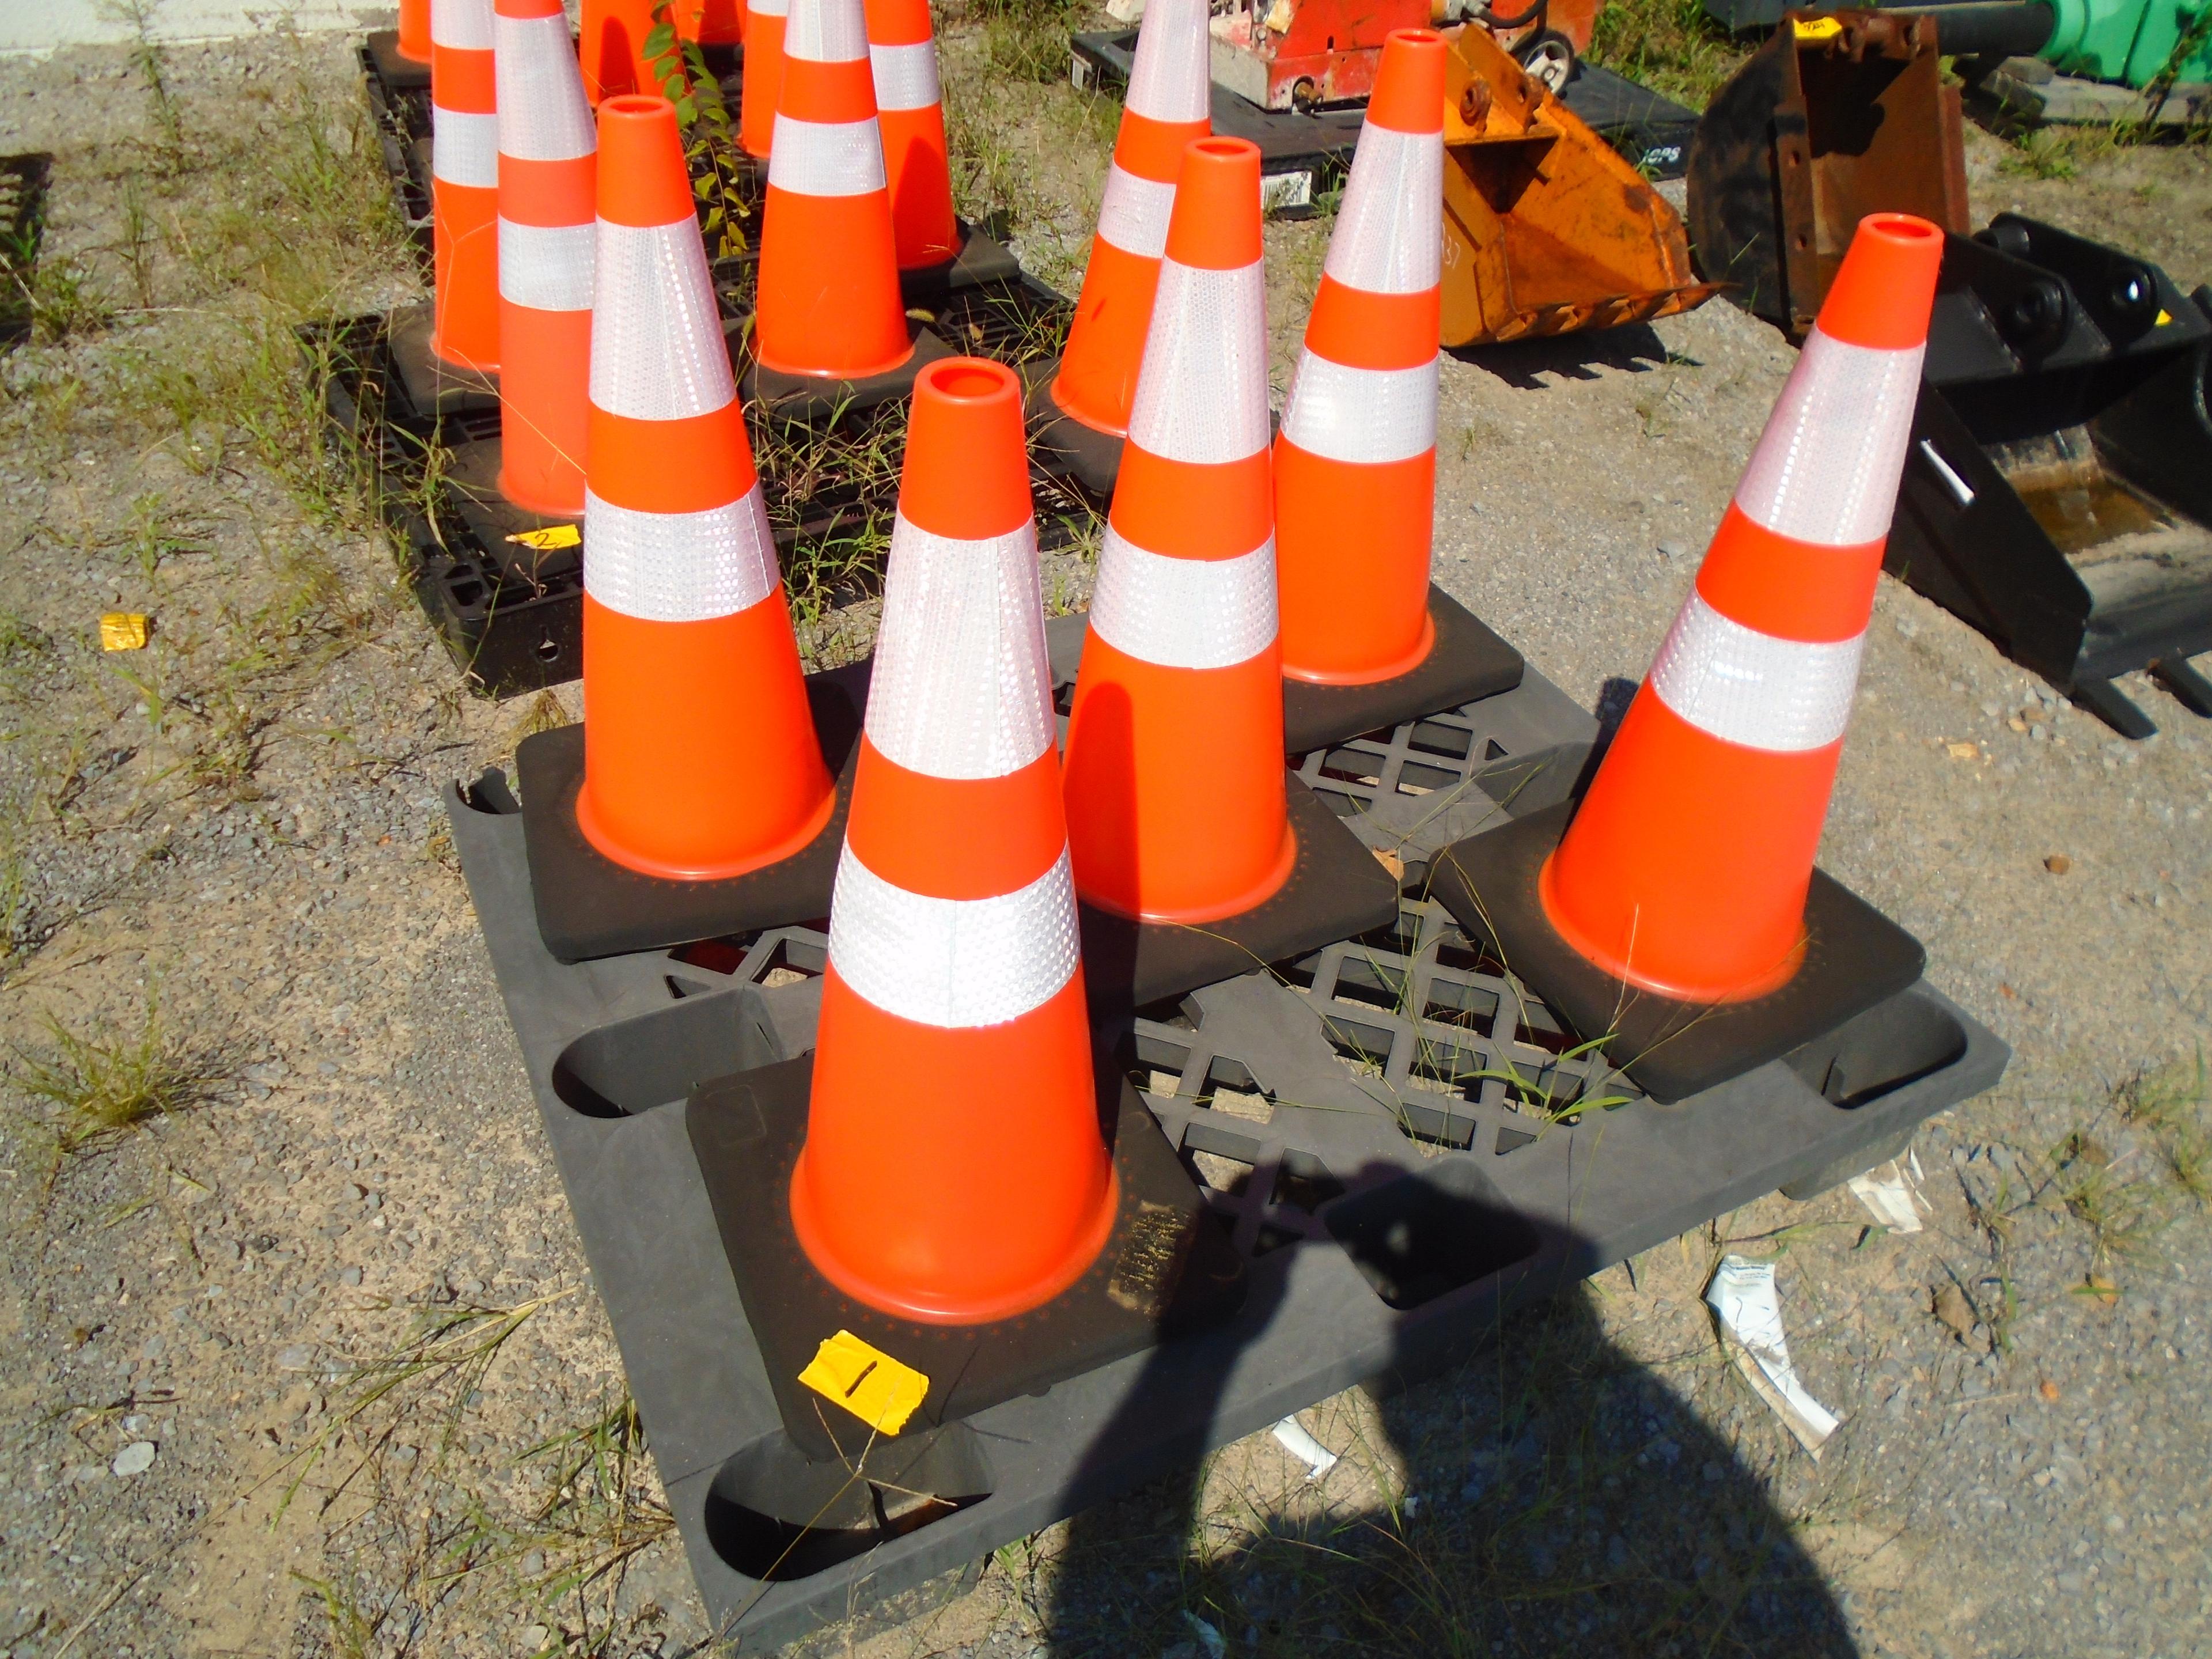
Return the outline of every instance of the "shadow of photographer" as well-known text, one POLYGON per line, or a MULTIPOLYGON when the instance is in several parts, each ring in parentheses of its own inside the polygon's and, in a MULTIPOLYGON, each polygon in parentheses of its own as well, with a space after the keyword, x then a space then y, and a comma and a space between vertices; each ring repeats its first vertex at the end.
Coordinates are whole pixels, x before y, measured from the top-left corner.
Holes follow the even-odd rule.
MULTIPOLYGON (((1389 1377, 1304 1418, 1341 1461, 1318 1481, 1264 1437, 1189 1459, 1181 1472, 1076 1514, 1059 1549, 1040 1614, 1046 1650, 1059 1659, 1147 1654, 1214 1659, 1220 1655, 1368 1654, 1673 1656, 1735 1652, 1844 1658, 1858 1653, 1838 1607, 1758 1478, 1660 1380, 1606 1336, 1586 1288, 1578 1284, 1508 1316, 1497 1336, 1444 1372, 1391 1389, 1389 1377)), ((1103 1462, 1129 1428, 1164 1412, 1204 1420, 1179 1370, 1172 1400, 1142 1381, 1092 1445, 1103 1462)))

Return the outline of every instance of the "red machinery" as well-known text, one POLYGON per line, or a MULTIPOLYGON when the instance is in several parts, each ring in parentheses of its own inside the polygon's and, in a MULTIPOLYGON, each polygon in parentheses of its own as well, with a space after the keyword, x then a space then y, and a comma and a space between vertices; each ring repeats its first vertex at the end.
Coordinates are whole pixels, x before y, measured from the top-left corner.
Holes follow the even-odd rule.
POLYGON ((1516 9, 1496 10, 1485 0, 1225 0, 1212 10, 1212 75, 1214 82, 1265 109, 1310 111, 1321 105, 1364 101, 1370 93, 1384 38, 1392 29, 1468 24, 1483 27, 1516 58, 1530 77, 1557 94, 1572 74, 1577 55, 1588 48, 1600 0, 1527 0, 1516 9))

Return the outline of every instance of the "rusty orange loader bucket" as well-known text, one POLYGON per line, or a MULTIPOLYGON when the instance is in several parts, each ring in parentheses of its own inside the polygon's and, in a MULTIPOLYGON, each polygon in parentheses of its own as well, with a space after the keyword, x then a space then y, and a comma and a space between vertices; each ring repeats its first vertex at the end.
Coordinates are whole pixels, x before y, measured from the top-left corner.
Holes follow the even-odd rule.
POLYGON ((1481 27, 1465 27, 1449 38, 1444 139, 1442 344, 1457 347, 1642 322, 1696 307, 1718 289, 1694 278, 1684 225, 1677 214, 1624 159, 1533 78, 1481 27))

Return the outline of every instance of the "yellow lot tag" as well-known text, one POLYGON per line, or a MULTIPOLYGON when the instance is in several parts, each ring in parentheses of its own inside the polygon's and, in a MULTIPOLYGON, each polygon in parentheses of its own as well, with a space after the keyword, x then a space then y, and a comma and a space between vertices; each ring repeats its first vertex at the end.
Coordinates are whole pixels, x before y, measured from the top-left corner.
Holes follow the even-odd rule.
POLYGON ((1842 23, 1832 15, 1796 20, 1793 27, 1796 39, 1802 41, 1823 41, 1842 33, 1842 23))
POLYGON ((582 538, 578 526, 563 523, 514 533, 504 538, 509 543, 526 546, 537 550, 553 550, 577 546, 582 538))
POLYGON ((797 1380, 848 1410, 878 1431, 896 1435, 927 1395, 930 1382, 924 1374, 895 1359, 844 1330, 823 1342, 814 1358, 797 1380))
POLYGON ((2172 314, 2161 307, 2154 320, 2154 326, 2163 326, 2170 325, 2172 320, 2172 314))
POLYGON ((103 614, 100 619, 100 635, 101 647, 106 652, 135 651, 145 647, 149 638, 149 617, 137 613, 111 612, 103 614))

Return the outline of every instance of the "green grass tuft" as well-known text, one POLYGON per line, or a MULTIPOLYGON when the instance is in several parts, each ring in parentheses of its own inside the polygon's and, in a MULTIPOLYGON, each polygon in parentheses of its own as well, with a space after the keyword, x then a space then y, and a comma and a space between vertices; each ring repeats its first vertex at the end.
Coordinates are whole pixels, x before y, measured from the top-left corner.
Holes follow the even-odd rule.
POLYGON ((33 1114, 26 1120, 64 1157, 93 1149, 164 1117, 210 1102, 228 1079, 228 1057, 222 1049, 180 1042, 163 1028, 157 1006, 150 1002, 136 1035, 118 1036, 75 1033, 50 1016, 44 1023, 47 1040, 35 1046, 9 1045, 13 1061, 0 1069, 0 1084, 33 1103, 33 1114))
POLYGON ((2205 1057, 2201 1048, 2190 1062, 2179 1062, 2133 1077, 2121 1089, 2122 1105, 2130 1121, 2150 1132, 2174 1183, 2199 1203, 2212 1203, 2212 1083, 2209 1083, 2205 1057))

